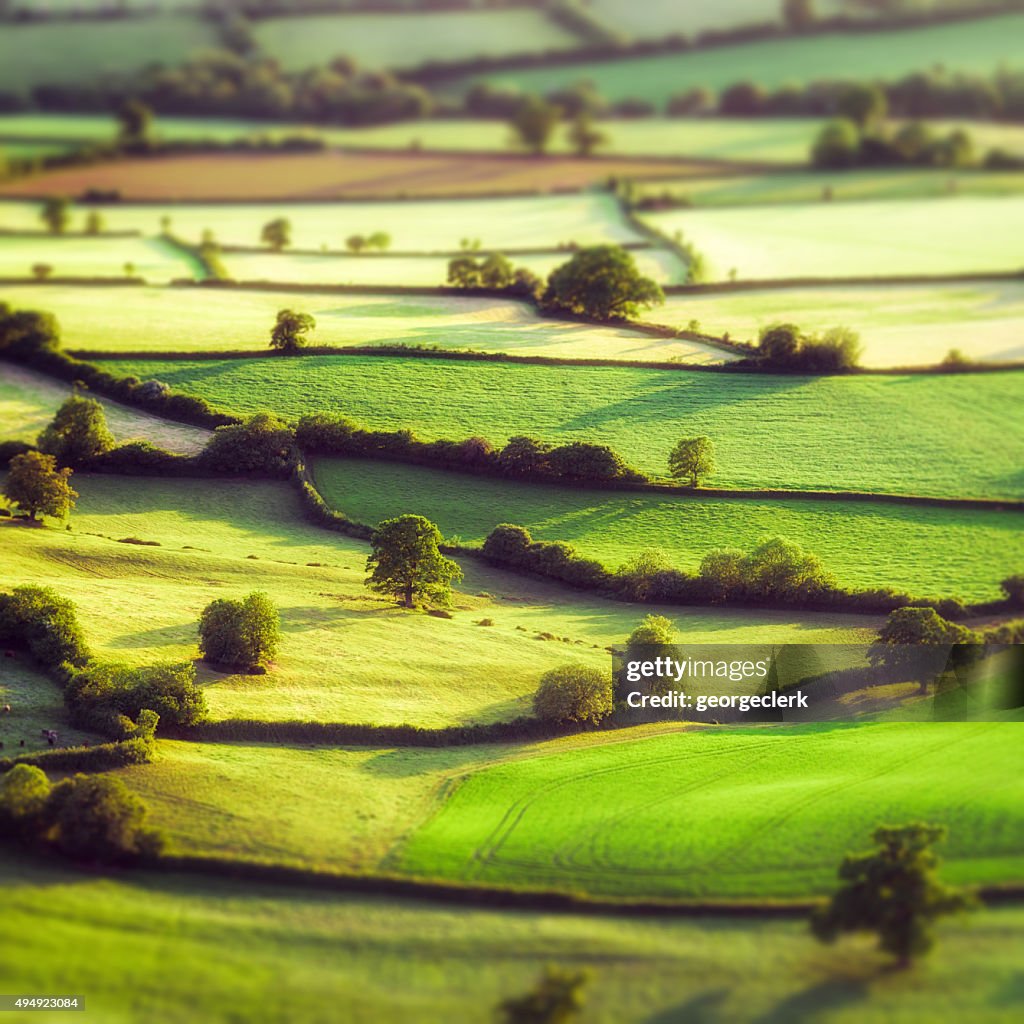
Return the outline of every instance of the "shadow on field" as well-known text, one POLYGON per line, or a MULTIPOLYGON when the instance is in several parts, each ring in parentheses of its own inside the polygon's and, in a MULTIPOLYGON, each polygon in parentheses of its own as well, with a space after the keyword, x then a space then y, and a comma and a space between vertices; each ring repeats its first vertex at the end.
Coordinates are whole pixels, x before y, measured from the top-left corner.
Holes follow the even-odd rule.
POLYGON ((182 623, 123 634, 106 642, 106 646, 113 648, 124 648, 129 649, 141 646, 148 647, 152 646, 185 644, 194 643, 196 638, 196 623, 193 619, 182 623))
POLYGON ((397 749, 380 754, 364 763, 362 770, 374 775, 390 778, 407 778, 441 770, 449 771, 465 767, 483 767, 487 762, 487 757, 480 752, 487 749, 484 745, 471 747, 417 748, 397 749))
POLYGON ((730 990, 722 988, 700 994, 679 1005, 662 1011, 647 1020, 647 1024, 716 1024, 729 1018, 722 1011, 722 1004, 728 995, 730 990))
POLYGON ((791 1024, 795 1021, 810 1020, 825 1012, 838 1010, 864 1000, 868 994, 866 982, 862 980, 843 978, 821 981, 804 990, 790 996, 756 1019, 756 1024, 791 1024))
POLYGON ((1018 971, 993 997, 992 1002, 993 1006, 1002 1006, 1013 1007, 1024 1013, 1024 971, 1018 971))

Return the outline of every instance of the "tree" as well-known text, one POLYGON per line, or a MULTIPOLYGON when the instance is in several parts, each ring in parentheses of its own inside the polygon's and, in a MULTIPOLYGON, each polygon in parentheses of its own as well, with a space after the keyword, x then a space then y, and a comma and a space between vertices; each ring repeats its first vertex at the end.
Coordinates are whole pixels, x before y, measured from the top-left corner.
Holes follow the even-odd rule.
POLYGON ((0 777, 0 835, 9 835, 17 838, 30 839, 37 830, 51 792, 51 786, 45 773, 38 767, 25 764, 17 764, 0 777))
POLYGON ((293 354, 306 344, 305 335, 316 326, 315 320, 311 315, 288 309, 280 309, 277 314, 275 324, 271 332, 270 347, 288 354, 293 354))
POLYGON ((943 618, 934 608, 907 606, 892 610, 879 634, 878 639, 869 649, 868 658, 872 664, 907 670, 919 682, 919 692, 927 693, 929 683, 948 666, 952 652, 946 649, 958 645, 976 645, 980 639, 973 631, 943 618))
POLYGON ((576 154, 583 157, 589 157, 595 149, 607 143, 608 139, 607 135, 595 127, 592 119, 587 111, 582 110, 573 120, 568 129, 568 139, 576 154))
POLYGON ((1024 607, 1024 573, 1019 573, 1004 578, 1000 583, 1006 602, 1012 606, 1017 608, 1024 607))
POLYGON ((369 575, 365 585, 375 591, 400 597, 405 608, 413 608, 418 599, 428 599, 441 603, 449 603, 451 594, 451 584, 462 580, 462 573, 457 563, 441 554, 438 547, 443 539, 437 526, 424 517, 408 514, 381 522, 370 538, 372 550, 365 566, 369 575))
POLYGON ((677 631, 671 620, 663 616, 655 615, 647 615, 632 632, 627 640, 627 648, 650 645, 670 645, 676 643, 677 631))
POLYGON ((50 264, 44 263, 34 263, 31 268, 32 273, 35 278, 40 281, 48 279, 52 275, 54 267, 50 264))
POLYGON ((888 112, 888 103, 885 91, 873 83, 854 83, 846 86, 838 97, 836 105, 838 114, 852 123, 862 131, 883 120, 888 112))
POLYGON ((85 234, 93 236, 100 235, 104 229, 104 220, 102 216, 99 212, 94 210, 89 212, 86 218, 85 225, 85 234))
POLYGON ((547 443, 525 435, 518 435, 510 438, 498 454, 497 459, 499 467, 506 473, 513 476, 532 476, 543 475, 551 470, 547 459, 553 447, 547 443))
POLYGON ((519 144, 535 155, 539 155, 544 152, 561 117, 561 109, 538 96, 530 96, 519 105, 512 118, 511 125, 519 144))
POLYGON ((583 1007, 582 989, 588 979, 584 972, 572 973, 549 966, 531 991, 519 998, 508 998, 499 1004, 498 1010, 503 1024, 567 1024, 577 1017, 583 1007))
POLYGON ((356 254, 360 253, 368 244, 367 240, 362 234, 353 234, 346 239, 346 247, 352 252, 356 254))
POLYGON ((796 325, 787 323, 772 325, 761 330, 759 340, 759 352, 762 358, 767 362, 777 366, 784 366, 789 365, 795 361, 801 347, 803 339, 800 329, 796 325))
POLYGON ((641 275, 631 254, 620 246, 604 245, 581 249, 567 262, 554 270, 549 277, 543 300, 549 306, 600 319, 635 316, 641 307, 649 307, 664 301, 663 291, 654 281, 641 275))
POLYGON ((116 446, 115 440, 107 425, 103 407, 97 400, 73 394, 59 408, 52 422, 40 435, 37 442, 40 451, 55 456, 59 465, 77 468, 116 446))
POLYGON ((945 827, 917 823, 898 827, 879 826, 872 835, 878 849, 868 853, 846 855, 839 868, 840 886, 827 904, 816 909, 811 916, 812 933, 822 942, 831 943, 843 932, 872 932, 877 934, 879 949, 896 957, 900 968, 908 967, 913 959, 929 951, 934 943, 931 927, 939 918, 971 907, 975 902, 970 896, 942 884, 936 874, 939 860, 931 848, 945 837, 945 827))
POLYGON ((841 169, 851 167, 857 162, 860 150, 860 135, 856 125, 848 119, 838 119, 829 122, 822 127, 812 146, 812 161, 815 167, 841 169))
POLYGON ((28 310, 15 312, 11 312, 0 302, 0 351, 5 350, 18 354, 33 353, 46 348, 57 349, 60 343, 59 326, 52 314, 28 310))
POLYGON ((671 476, 676 479, 688 479, 690 487, 697 487, 700 480, 712 474, 715 470, 714 447, 713 443, 706 435, 693 438, 685 438, 680 440, 673 449, 669 456, 668 464, 671 476))
POLYGON ((613 711, 612 682, 606 673, 586 665, 570 664, 549 671, 542 676, 533 700, 534 712, 542 720, 559 723, 587 723, 596 725, 613 711))
POLYGON ((632 600, 645 600, 650 597, 652 589, 659 577, 672 571, 670 559, 666 552, 659 548, 647 548, 631 556, 617 569, 616 576, 621 586, 623 595, 632 600))
POLYGON ((835 586, 835 580, 825 569, 819 557, 784 537, 777 536, 764 539, 743 559, 740 568, 743 584, 751 595, 761 599, 781 598, 790 600, 811 597, 835 586))
POLYGON ((66 229, 70 220, 70 201, 65 197, 50 197, 44 201, 40 214, 41 220, 45 223, 51 234, 62 234, 66 229))
POLYGON ((291 224, 287 218, 276 218, 266 223, 263 227, 261 233, 261 241, 268 245, 276 253, 291 245, 291 224))
POLYGON ((515 269, 510 261, 503 255, 499 253, 492 253, 485 258, 479 268, 480 281, 483 287, 499 289, 508 287, 514 280, 515 269))
POLYGON ((381 252, 385 251, 390 247, 391 241, 391 237, 387 232, 379 231, 370 234, 366 241, 367 247, 376 249, 381 252))
POLYGON ((280 620, 278 611, 266 594, 258 591, 250 593, 244 600, 217 599, 207 605, 202 612, 199 624, 200 650, 203 657, 212 663, 250 669, 274 659, 280 640, 280 620))
POLYGON ((216 429, 198 458, 205 467, 223 473, 266 473, 276 475, 287 470, 289 456, 295 435, 290 428, 271 414, 260 412, 243 423, 223 426, 216 429))
POLYGON ((814 8, 814 0, 783 0, 782 7, 783 20, 790 29, 796 31, 801 31, 812 25, 817 17, 814 8))
POLYGON ((78 495, 67 482, 73 470, 68 467, 58 469, 55 456, 31 450, 15 457, 9 462, 9 470, 4 492, 9 501, 28 512, 31 520, 35 521, 39 514, 63 518, 73 509, 78 495))
POLYGON ((460 255, 450 260, 447 269, 447 282, 457 287, 467 288, 474 287, 480 287, 482 283, 480 264, 470 255, 460 255))
POLYGON ((25 646, 34 659, 48 670, 66 664, 82 666, 90 659, 83 632, 77 618, 74 604, 51 588, 34 586, 15 587, 9 594, 0 594, 0 644, 25 646))
POLYGON ((153 116, 153 110, 145 104, 135 99, 131 99, 123 103, 119 109, 117 115, 119 126, 119 144, 126 148, 145 148, 149 145, 153 116))

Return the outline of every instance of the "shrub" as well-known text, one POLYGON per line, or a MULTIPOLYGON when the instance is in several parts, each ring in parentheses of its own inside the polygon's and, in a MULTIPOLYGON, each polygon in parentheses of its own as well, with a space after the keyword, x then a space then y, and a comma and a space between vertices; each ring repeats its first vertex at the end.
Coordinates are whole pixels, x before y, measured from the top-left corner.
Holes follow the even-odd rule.
POLYGON ((482 552, 485 558, 498 564, 513 565, 523 564, 533 543, 530 532, 522 527, 510 524, 499 524, 491 532, 484 541, 482 552))
POLYGON ((75 666, 85 665, 89 655, 73 603, 52 589, 35 586, 21 586, 8 593, 0 594, 0 641, 6 645, 27 647, 34 659, 47 669, 52 670, 65 663, 75 666))
POLYGON ((571 664, 549 671, 542 677, 534 698, 534 712, 542 720, 559 723, 586 723, 597 725, 612 712, 612 684, 610 678, 600 671, 585 665, 571 664))
POLYGON ((548 456, 552 446, 531 437, 519 435, 510 438, 497 455, 497 462, 500 469, 509 475, 523 477, 541 475, 548 471, 548 456))
POLYGON ((583 442, 573 442, 552 449, 547 455, 547 464, 550 474, 556 477, 572 480, 608 480, 639 476, 628 468, 620 457, 607 446, 583 442))
POLYGON ((280 639, 280 622, 277 610, 267 596, 260 592, 252 592, 242 601, 219 599, 208 604, 202 613, 199 624, 200 650, 204 658, 213 663, 230 667, 250 669, 274 659, 280 639))
POLYGON ((218 427, 200 455, 198 460, 202 466, 219 473, 232 474, 263 473, 278 476, 286 472, 295 436, 289 427, 271 414, 259 413, 240 424, 218 427))
POLYGON ((103 407, 97 400, 73 393, 59 408, 52 422, 40 435, 37 442, 40 451, 55 456, 60 465, 78 468, 115 446, 114 438, 107 425, 103 407))
POLYGON ((1001 581, 1000 586, 1006 598, 1006 602, 1014 607, 1024 607, 1024 574, 1016 574, 1007 577, 1001 581))

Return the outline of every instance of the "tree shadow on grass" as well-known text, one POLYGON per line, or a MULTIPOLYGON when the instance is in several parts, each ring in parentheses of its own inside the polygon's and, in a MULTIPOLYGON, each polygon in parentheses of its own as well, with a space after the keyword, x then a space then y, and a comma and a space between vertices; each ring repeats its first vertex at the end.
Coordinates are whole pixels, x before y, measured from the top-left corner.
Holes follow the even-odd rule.
POLYGON ((840 977, 822 980, 805 989, 788 997, 765 1013, 755 1019, 757 1024, 792 1024, 796 1021, 807 1021, 816 1019, 825 1013, 839 1010, 865 1000, 870 993, 865 979, 840 977))
POLYGON ((728 989, 723 988, 701 993, 676 1006, 663 1010, 647 1020, 646 1024, 714 1024, 729 1019, 722 1011, 722 1004, 728 995, 728 989))
POLYGON ((123 634, 106 642, 105 646, 112 648, 122 648, 129 649, 139 647, 162 646, 196 642, 197 631, 196 622, 191 621, 123 634))

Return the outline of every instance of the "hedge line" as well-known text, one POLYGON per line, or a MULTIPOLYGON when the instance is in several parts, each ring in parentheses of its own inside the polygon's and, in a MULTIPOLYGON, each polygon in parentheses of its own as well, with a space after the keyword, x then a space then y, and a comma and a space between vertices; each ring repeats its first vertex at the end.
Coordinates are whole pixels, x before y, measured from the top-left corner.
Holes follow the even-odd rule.
POLYGON ((12 758, 0 758, 0 775, 18 764, 32 765, 51 772, 106 771, 128 766, 147 763, 153 758, 153 741, 140 737, 90 746, 55 749, 12 758))

